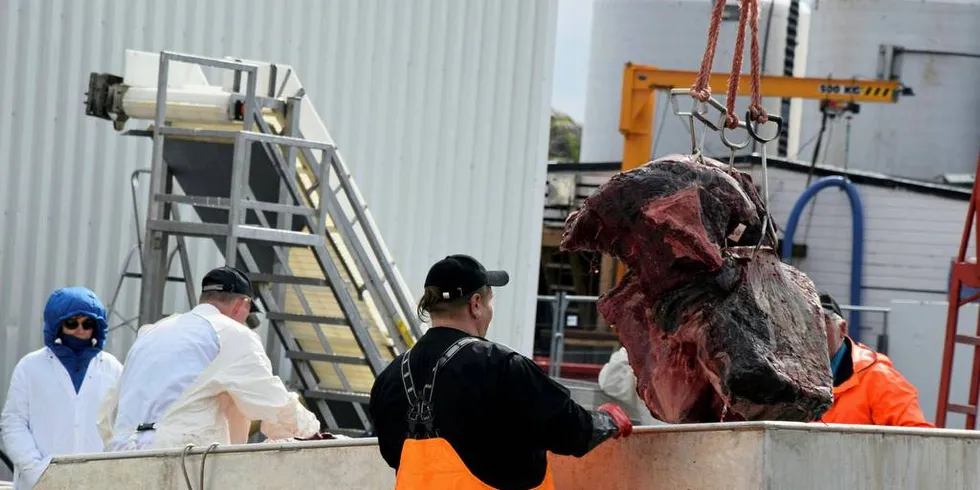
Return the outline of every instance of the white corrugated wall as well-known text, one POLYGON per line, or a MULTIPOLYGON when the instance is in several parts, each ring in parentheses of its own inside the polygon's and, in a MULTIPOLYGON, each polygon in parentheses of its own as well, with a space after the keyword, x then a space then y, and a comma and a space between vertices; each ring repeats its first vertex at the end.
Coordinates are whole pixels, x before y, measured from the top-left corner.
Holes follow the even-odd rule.
MULTIPOLYGON (((451 252, 473 253, 488 266, 509 269, 513 282, 497 294, 495 322, 490 337, 530 354, 537 279, 546 154, 557 4, 555 0, 369 0, 211 1, 5 0, 0 5, 0 204, 3 222, 0 257, 0 397, 4 397, 11 370, 19 357, 41 345, 41 313, 48 294, 58 286, 85 285, 109 302, 125 255, 135 243, 129 181, 131 171, 149 166, 150 141, 115 133, 108 122, 84 116, 83 100, 90 71, 122 74, 125 48, 154 51, 166 49, 208 56, 236 56, 292 64, 341 149, 408 284, 418 291, 430 263, 451 252)), ((195 247, 192 258, 195 282, 209 268, 223 262, 215 247, 195 247)), ((138 281, 128 278, 120 300, 125 317, 136 315, 138 281)), ((110 334, 109 351, 122 355, 133 336, 122 328, 110 334)), ((179 299, 169 301, 167 311, 186 307, 179 299)), ((183 290, 173 284, 171 297, 183 290)))

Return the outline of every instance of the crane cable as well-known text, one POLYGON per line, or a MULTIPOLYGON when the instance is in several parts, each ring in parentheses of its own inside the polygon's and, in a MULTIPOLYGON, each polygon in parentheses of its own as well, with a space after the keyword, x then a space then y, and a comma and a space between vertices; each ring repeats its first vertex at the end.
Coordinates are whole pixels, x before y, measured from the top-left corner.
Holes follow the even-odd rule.
MULTIPOLYGON (((751 99, 748 110, 750 119, 759 124, 765 124, 769 118, 768 113, 761 103, 761 60, 758 36, 759 30, 759 0, 742 0, 739 17, 736 42, 732 62, 732 68, 729 74, 728 89, 726 100, 726 113, 725 128, 734 129, 739 126, 739 119, 735 112, 735 102, 737 95, 744 52, 744 43, 746 23, 751 30, 750 58, 751 76, 751 99)), ((726 0, 719 0, 715 2, 710 20, 707 44, 696 79, 691 88, 691 96, 704 104, 711 98, 710 76, 717 45, 726 0)))
MULTIPOLYGON (((742 0, 739 15, 736 41, 728 83, 725 110, 724 128, 733 129, 743 126, 735 112, 735 104, 744 53, 744 43, 746 23, 750 30, 751 99, 746 115, 748 120, 744 124, 751 137, 760 140, 750 126, 754 122, 761 125, 769 121, 770 117, 761 102, 761 60, 758 36, 759 30, 759 0, 742 0)), ((705 104, 711 99, 710 77, 720 31, 726 0, 716 0, 710 17, 707 44, 697 76, 690 90, 691 97, 705 104)), ((777 242, 777 234, 769 212, 769 198, 766 147, 765 143, 772 140, 762 140, 762 180, 763 220, 760 238, 753 253, 753 258, 770 232, 773 248, 777 242)), ((729 145, 726 139, 726 143, 732 150, 732 156, 737 145, 729 145)), ((729 164, 729 172, 733 171, 733 158, 729 164)))

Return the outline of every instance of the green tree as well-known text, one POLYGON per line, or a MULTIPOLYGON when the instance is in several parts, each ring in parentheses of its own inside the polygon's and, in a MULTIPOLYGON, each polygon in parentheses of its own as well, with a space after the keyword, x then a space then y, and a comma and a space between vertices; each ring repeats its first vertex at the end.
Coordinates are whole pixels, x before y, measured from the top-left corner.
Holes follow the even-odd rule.
POLYGON ((580 150, 582 126, 575 122, 569 115, 556 110, 552 108, 551 114, 549 156, 549 161, 578 162, 580 150))

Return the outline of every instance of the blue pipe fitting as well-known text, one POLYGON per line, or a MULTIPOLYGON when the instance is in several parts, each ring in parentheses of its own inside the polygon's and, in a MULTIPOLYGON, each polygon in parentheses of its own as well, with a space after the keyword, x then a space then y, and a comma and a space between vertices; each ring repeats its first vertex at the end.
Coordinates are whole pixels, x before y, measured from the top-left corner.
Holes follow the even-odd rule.
MULTIPOLYGON (((863 269, 864 241, 864 223, 863 206, 857 188, 845 178, 840 176, 829 176, 820 179, 803 192, 794 205, 785 228, 784 239, 781 250, 781 257, 784 262, 788 262, 791 257, 793 238, 801 216, 806 206, 813 197, 822 190, 829 187, 838 187, 846 192, 850 202, 852 214, 852 244, 850 293, 849 304, 856 306, 861 306, 861 296, 863 269)), ((849 336, 856 341, 860 341, 861 336, 860 311, 852 310, 849 315, 849 336)))

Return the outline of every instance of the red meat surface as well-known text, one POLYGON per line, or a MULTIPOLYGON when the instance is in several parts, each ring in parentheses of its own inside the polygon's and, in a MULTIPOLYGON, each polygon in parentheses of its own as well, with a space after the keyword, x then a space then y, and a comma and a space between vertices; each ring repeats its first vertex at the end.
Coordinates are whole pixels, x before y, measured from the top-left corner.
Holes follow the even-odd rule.
POLYGON ((802 272, 780 261, 773 249, 775 238, 771 232, 757 249, 763 230, 764 206, 750 176, 710 159, 697 160, 689 156, 671 155, 612 177, 567 218, 560 248, 570 251, 595 251, 612 255, 627 264, 629 270, 617 286, 601 296, 597 306, 606 321, 615 326, 637 379, 637 391, 655 417, 666 422, 714 422, 724 420, 815 420, 830 407, 832 387, 823 316, 815 286, 802 272))

